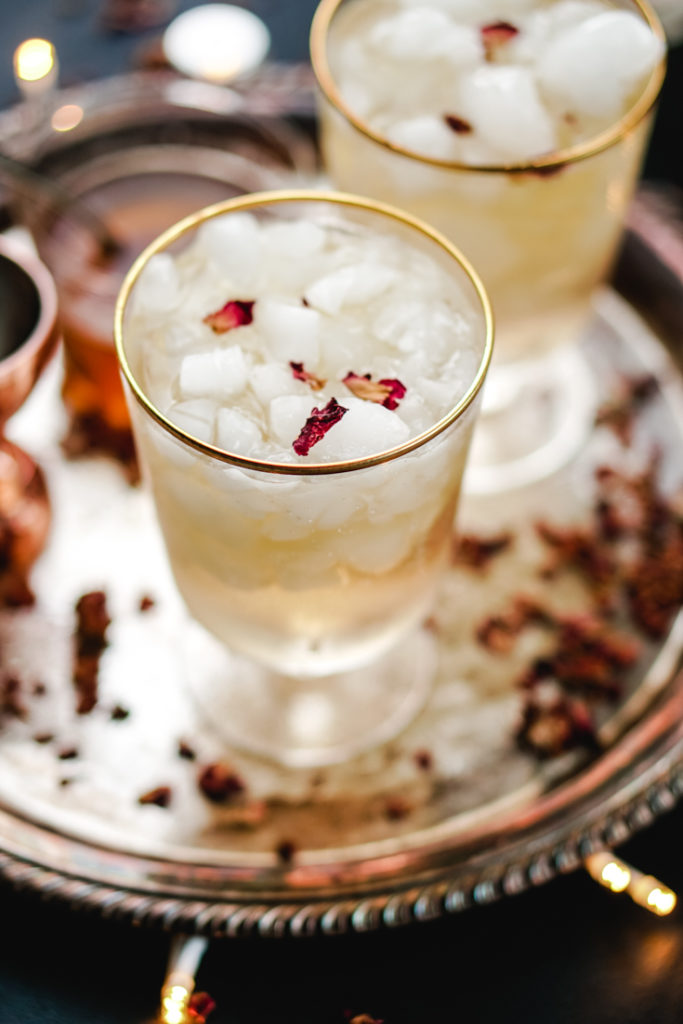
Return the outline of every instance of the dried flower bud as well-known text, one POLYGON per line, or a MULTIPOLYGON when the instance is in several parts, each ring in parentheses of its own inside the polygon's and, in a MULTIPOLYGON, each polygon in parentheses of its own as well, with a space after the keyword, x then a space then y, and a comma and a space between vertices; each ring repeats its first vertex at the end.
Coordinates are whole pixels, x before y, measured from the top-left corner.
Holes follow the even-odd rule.
POLYGON ((204 317, 203 322, 209 326, 215 334, 223 334, 238 327, 251 324, 253 320, 253 308, 256 303, 252 300, 228 300, 222 308, 204 317))

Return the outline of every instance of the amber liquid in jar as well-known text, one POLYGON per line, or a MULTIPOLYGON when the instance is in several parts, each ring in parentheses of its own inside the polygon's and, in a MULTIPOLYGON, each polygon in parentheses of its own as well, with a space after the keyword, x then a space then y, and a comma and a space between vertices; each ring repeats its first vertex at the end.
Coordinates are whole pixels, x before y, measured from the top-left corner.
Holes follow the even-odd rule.
POLYGON ((228 185, 199 175, 156 172, 119 177, 82 194, 81 199, 101 219, 121 246, 112 258, 100 253, 94 239, 84 234, 82 227, 72 218, 59 220, 42 246, 43 256, 55 275, 59 291, 61 325, 64 343, 64 378, 62 392, 66 407, 75 420, 100 420, 104 429, 113 433, 129 431, 129 419, 113 345, 113 318, 116 296, 126 271, 149 242, 173 223, 202 207, 229 197, 235 190, 228 185))

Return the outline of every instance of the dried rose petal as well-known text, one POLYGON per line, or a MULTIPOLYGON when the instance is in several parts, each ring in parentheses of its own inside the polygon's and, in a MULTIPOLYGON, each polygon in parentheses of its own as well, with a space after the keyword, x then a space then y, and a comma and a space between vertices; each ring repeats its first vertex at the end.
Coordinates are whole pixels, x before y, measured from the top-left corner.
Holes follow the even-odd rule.
POLYGON ((183 740, 179 740, 177 751, 179 757, 186 760, 192 761, 196 760, 197 755, 195 749, 190 744, 183 740))
POLYGON ((216 1003, 208 993, 204 992, 196 992, 190 998, 187 1009, 188 1014, 195 1024, 204 1024, 209 1016, 216 1009, 216 1003))
POLYGON ((120 704, 116 704, 111 710, 110 717, 112 721, 122 721, 127 719, 130 715, 130 710, 120 704))
POLYGON ((198 784, 201 791, 210 801, 217 803, 227 802, 245 790, 245 783, 237 773, 228 765, 217 762, 206 766, 199 772, 198 784))
POLYGON ((420 749, 415 751, 413 756, 416 766, 421 770, 427 772, 432 770, 433 766, 433 755, 428 749, 420 749))
POLYGON ((378 382, 382 386, 388 387, 390 391, 389 395, 382 404, 388 409, 393 410, 397 408, 400 401, 406 394, 406 387, 397 379, 383 379, 378 382))
POLYGON ((23 699, 23 689, 21 681, 18 677, 9 676, 3 679, 0 678, 0 721, 5 715, 23 720, 28 716, 28 710, 23 699))
POLYGON ((343 382, 352 393, 358 398, 374 402, 394 411, 406 393, 406 387, 397 379, 383 379, 373 383, 370 374, 359 375, 351 371, 343 378, 343 382))
POLYGON ((153 805, 165 808, 169 807, 172 797, 172 791, 170 787, 166 786, 159 786, 145 793, 138 798, 138 803, 142 805, 153 805))
POLYGON ((497 50, 519 34, 519 29, 509 22, 503 21, 499 21, 485 25, 481 29, 481 36, 485 51, 486 60, 492 60, 497 50))
POLYGON ((287 839, 280 842, 277 846, 275 851, 280 863, 287 864, 291 863, 297 850, 296 844, 291 840, 287 839))
POLYGON ((596 741, 594 726, 587 706, 581 701, 561 697, 549 704, 537 702, 534 698, 529 699, 522 712, 522 718, 516 733, 517 742, 521 748, 532 752, 541 759, 551 758, 580 745, 594 746, 596 741))
POLYGON ((223 334, 237 327, 251 324, 253 320, 253 309, 255 302, 251 300, 228 300, 222 308, 204 317, 203 321, 217 334, 223 334))
POLYGON ((57 755, 58 759, 63 760, 70 760, 78 758, 79 754, 78 749, 74 746, 70 746, 68 747, 64 747, 60 749, 57 755))
POLYGON ((289 365, 292 370, 294 378, 309 384, 313 390, 320 390, 326 385, 326 380, 317 376, 313 373, 305 370, 303 362, 298 362, 290 361, 289 365))
POLYGON ((385 813, 388 820, 393 821, 401 820, 408 816, 414 809, 412 804, 407 800, 400 796, 394 796, 387 799, 385 806, 385 813))
POLYGON ((155 599, 148 595, 144 595, 140 598, 139 605, 139 611, 142 613, 146 612, 152 609, 156 605, 155 599))
POLYGON ((82 595, 76 605, 77 624, 76 629, 81 651, 86 646, 93 648, 105 646, 105 632, 111 621, 106 605, 106 595, 104 591, 94 591, 82 595))
POLYGON ((306 456, 314 445, 319 442, 334 425, 341 420, 348 410, 337 402, 335 398, 331 398, 327 404, 321 409, 314 407, 299 435, 293 443, 293 448, 296 454, 306 456))
POLYGON ((42 745, 50 743, 55 737, 53 733, 49 732, 43 732, 41 733, 36 733, 33 737, 34 742, 42 745))
POLYGON ((456 115, 450 114, 444 114, 444 121, 449 128, 458 134, 470 134, 473 130, 471 123, 465 119, 456 115))
POLYGON ((506 531, 486 539, 472 534, 461 536, 455 540, 454 551, 454 562, 459 565, 463 565, 475 569, 485 569, 494 557, 508 549, 512 543, 514 538, 512 532, 506 531))
POLYGON ((493 653, 502 654, 509 653, 513 648, 519 635, 527 625, 534 624, 546 627, 555 625, 555 617, 549 610, 544 608, 536 601, 519 594, 508 612, 489 616, 478 627, 475 634, 479 643, 493 653))
POLYGON ((596 425, 610 427, 624 445, 628 445, 631 440, 635 416, 638 411, 657 393, 659 388, 657 380, 653 375, 646 374, 633 378, 624 377, 620 383, 617 395, 599 408, 595 418, 596 425))

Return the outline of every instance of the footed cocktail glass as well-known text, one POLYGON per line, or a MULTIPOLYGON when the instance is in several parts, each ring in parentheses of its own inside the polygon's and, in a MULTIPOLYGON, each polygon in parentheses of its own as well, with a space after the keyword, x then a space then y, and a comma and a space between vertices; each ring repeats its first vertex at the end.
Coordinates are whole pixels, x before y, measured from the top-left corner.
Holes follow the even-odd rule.
POLYGON ((115 333, 134 431, 178 589, 197 625, 184 638, 190 684, 219 732, 232 744, 296 766, 339 762, 396 734, 418 712, 429 691, 435 668, 434 640, 424 624, 453 551, 452 526, 471 435, 492 348, 490 304, 475 273, 449 241, 411 216, 370 200, 333 193, 281 192, 250 195, 200 211, 162 235, 133 265, 118 300, 115 333), (195 382, 207 364, 212 368, 200 385, 195 382))
MULTIPOLYGON (((537 38, 551 40, 561 58, 561 44, 580 17, 600 17, 600 4, 492 1, 445 4, 386 0, 321 0, 311 31, 311 54, 320 89, 321 144, 326 168, 334 186, 391 202, 432 224, 456 243, 477 268, 489 293, 496 318, 496 351, 467 479, 474 491, 495 492, 543 478, 572 456, 585 438, 595 413, 595 385, 575 344, 588 324, 594 290, 606 279, 618 247, 650 127, 651 113, 664 76, 663 32, 653 11, 641 0, 605 2, 604 12, 631 11, 654 37, 653 70, 644 72, 622 110, 606 115, 618 54, 605 44, 606 66, 592 112, 584 94, 576 107, 552 93, 557 66, 533 50, 537 38), (540 120, 531 127, 523 118, 524 96, 540 120), (541 152, 531 158, 524 157, 524 133, 541 152), (561 7, 555 36, 548 26, 552 6, 561 7), (487 123, 481 130, 474 115, 486 100, 487 123), (395 14, 403 21, 387 44, 389 21, 395 14), (447 20, 462 11, 463 24, 454 26, 447 20), (512 103, 512 89, 520 88, 520 103, 512 103), (500 96, 506 108, 490 109, 500 96), (491 128, 496 124, 500 133, 500 147, 491 128), (550 112, 540 110, 539 94, 550 112)), ((591 80, 595 69, 579 68, 576 91, 591 80)))

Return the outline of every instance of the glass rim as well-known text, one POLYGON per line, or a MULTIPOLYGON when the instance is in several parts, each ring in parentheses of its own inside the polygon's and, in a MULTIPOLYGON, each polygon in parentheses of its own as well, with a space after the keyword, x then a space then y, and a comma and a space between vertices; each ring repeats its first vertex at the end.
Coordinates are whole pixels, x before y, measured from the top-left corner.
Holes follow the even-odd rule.
POLYGON ((655 105, 664 80, 667 61, 666 36, 660 20, 648 0, 631 0, 656 37, 664 44, 665 50, 634 104, 613 124, 588 140, 520 162, 493 164, 471 164, 432 157, 415 152, 389 140, 386 136, 372 128, 346 104, 332 74, 327 57, 327 44, 330 27, 337 11, 347 0, 320 0, 312 21, 310 36, 310 51, 313 70, 321 92, 334 109, 359 133, 390 151, 418 162, 436 167, 466 172, 520 174, 545 172, 575 163, 607 150, 622 139, 640 123, 655 105))
POLYGON ((318 191, 302 189, 264 192, 235 197, 204 208, 181 220, 158 236, 137 258, 125 276, 116 303, 114 319, 114 342, 120 369, 137 403, 169 434, 195 450, 213 459, 244 469, 281 475, 304 476, 334 474, 369 468, 394 460, 423 446, 455 423, 470 406, 481 389, 491 360, 494 334, 493 312, 488 295, 479 276, 467 258, 443 235, 421 220, 388 204, 347 193, 318 191), (124 316, 133 289, 142 271, 151 258, 205 222, 217 216, 262 207, 275 206, 293 202, 306 203, 314 202, 365 211, 385 217, 419 233, 444 251, 464 272, 476 294, 484 321, 485 339, 476 374, 465 392, 456 404, 428 429, 391 448, 361 458, 322 463, 301 464, 246 457, 232 453, 194 437, 175 424, 156 407, 135 377, 127 357, 124 339, 124 316))

